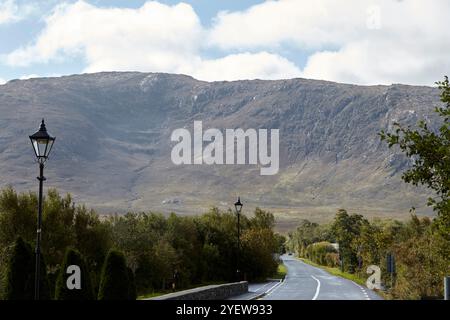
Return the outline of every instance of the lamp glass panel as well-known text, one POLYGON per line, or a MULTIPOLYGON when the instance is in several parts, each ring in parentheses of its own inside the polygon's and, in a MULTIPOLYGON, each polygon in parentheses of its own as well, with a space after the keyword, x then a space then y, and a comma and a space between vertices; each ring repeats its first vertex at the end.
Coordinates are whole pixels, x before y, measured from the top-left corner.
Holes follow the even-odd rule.
POLYGON ((38 140, 33 140, 33 146, 36 153, 37 157, 46 157, 47 147, 49 143, 49 140, 47 139, 36 139, 38 140))
POLYGON ((33 149, 34 149, 36 156, 37 157, 39 157, 39 149, 38 144, 36 140, 32 140, 33 149))
POLYGON ((50 153, 54 143, 54 139, 52 139, 48 141, 48 145, 46 151, 46 157, 48 157, 50 153))
POLYGON ((38 140, 39 156, 41 157, 45 156, 45 151, 47 146, 48 140, 40 139, 42 140, 38 140))

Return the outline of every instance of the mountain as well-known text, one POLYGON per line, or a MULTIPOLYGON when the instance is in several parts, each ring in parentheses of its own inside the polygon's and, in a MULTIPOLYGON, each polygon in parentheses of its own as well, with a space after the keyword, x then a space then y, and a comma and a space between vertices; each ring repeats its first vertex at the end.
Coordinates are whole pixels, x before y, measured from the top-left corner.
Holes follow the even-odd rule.
POLYGON ((70 192, 76 201, 96 208, 105 213, 147 210, 188 214, 201 212, 212 206, 229 208, 239 194, 244 203, 244 210, 258 206, 275 211, 282 226, 302 217, 318 220, 329 218, 339 208, 370 215, 404 217, 413 205, 420 213, 429 214, 430 210, 424 206, 428 195, 425 190, 405 185, 400 179, 401 173, 409 164, 407 159, 380 142, 378 134, 381 129, 391 129, 395 121, 412 125, 422 118, 435 126, 437 120, 432 111, 439 103, 439 90, 435 88, 400 85, 382 86, 360 86, 302 79, 263 81, 202 82, 188 76, 156 73, 112 72, 23 80, 14 80, 0 86, 0 186, 11 185, 20 190, 37 190, 37 170, 28 136, 38 128, 41 118, 45 118, 48 131, 57 137, 45 174, 48 179, 44 187, 56 187, 62 192, 70 192), (174 165, 171 160, 171 134, 174 129, 185 128, 192 132, 194 122, 203 120, 203 128, 232 129, 237 128, 280 129, 280 169, 277 175, 261 176, 258 165, 174 165))

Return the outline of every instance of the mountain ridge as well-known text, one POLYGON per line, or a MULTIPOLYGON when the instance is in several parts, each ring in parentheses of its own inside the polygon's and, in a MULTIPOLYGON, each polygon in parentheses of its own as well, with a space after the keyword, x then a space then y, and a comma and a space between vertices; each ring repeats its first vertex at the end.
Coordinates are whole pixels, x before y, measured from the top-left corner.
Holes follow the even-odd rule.
POLYGON ((411 125, 423 118, 433 126, 438 121, 432 111, 439 103, 439 90, 433 87, 402 85, 361 86, 301 78, 281 80, 251 80, 211 82, 199 81, 189 76, 157 73, 123 72, 100 73, 10 81, 0 87, 0 125, 3 129, 0 137, 1 185, 10 184, 20 190, 36 190, 31 146, 26 141, 43 116, 46 120, 48 131, 58 137, 46 169, 47 187, 54 186, 64 192, 71 192, 76 200, 106 212, 137 210, 173 211, 185 214, 201 213, 211 206, 230 207, 238 194, 247 202, 247 208, 258 206, 274 209, 281 221, 293 221, 302 217, 325 219, 335 210, 341 207, 371 215, 406 216, 411 205, 418 208, 418 213, 430 214, 430 210, 424 206, 427 194, 423 189, 407 186, 400 179, 401 172, 408 166, 408 161, 396 151, 390 150, 379 139, 378 132, 383 129, 390 130, 396 121, 411 125), (280 173, 272 177, 260 177, 258 166, 206 166, 176 166, 170 163, 170 134, 174 129, 186 127, 191 131, 194 120, 202 120, 205 128, 280 129, 280 173))

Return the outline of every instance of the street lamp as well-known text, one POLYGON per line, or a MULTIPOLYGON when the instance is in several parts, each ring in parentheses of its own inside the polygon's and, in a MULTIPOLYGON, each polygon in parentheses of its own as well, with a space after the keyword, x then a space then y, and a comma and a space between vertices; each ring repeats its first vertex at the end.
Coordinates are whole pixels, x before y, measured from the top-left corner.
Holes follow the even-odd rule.
POLYGON ((37 232, 35 255, 36 255, 35 276, 35 300, 39 300, 40 272, 40 252, 41 234, 42 212, 43 183, 46 179, 43 175, 44 165, 47 160, 55 140, 55 137, 50 136, 47 131, 43 118, 40 127, 38 131, 29 137, 31 141, 39 166, 40 170, 40 174, 37 178, 39 181, 39 192, 38 209, 37 232))
POLYGON ((239 259, 240 251, 240 216, 243 205, 240 201, 240 197, 238 197, 238 201, 234 204, 237 217, 237 237, 238 243, 237 258, 237 271, 236 269, 237 276, 237 280, 240 281, 240 263, 239 259))

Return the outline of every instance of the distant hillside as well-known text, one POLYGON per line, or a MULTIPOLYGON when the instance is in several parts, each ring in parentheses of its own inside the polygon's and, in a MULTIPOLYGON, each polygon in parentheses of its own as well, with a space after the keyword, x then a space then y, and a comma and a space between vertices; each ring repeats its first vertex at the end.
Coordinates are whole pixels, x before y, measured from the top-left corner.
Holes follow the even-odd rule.
POLYGON ((434 123, 433 108, 439 104, 439 90, 434 88, 399 85, 385 86, 359 86, 301 79, 266 81, 203 82, 181 75, 126 72, 78 75, 63 77, 11 81, 0 87, 0 186, 10 184, 20 190, 36 190, 37 166, 33 164, 33 153, 27 137, 36 130, 41 118, 45 117, 48 130, 58 138, 46 170, 47 185, 73 194, 76 201, 98 208, 105 212, 122 212, 128 210, 153 210, 191 214, 201 212, 211 206, 230 207, 238 193, 242 197, 247 209, 256 206, 273 209, 284 223, 304 217, 320 220, 330 216, 339 207, 372 215, 406 216, 411 206, 417 206, 419 214, 429 212, 424 206, 426 195, 423 191, 404 185, 400 179, 401 172, 408 164, 403 157, 390 151, 380 140, 377 134, 381 129, 391 128, 395 121, 412 124, 422 117, 434 123), (192 130, 194 120, 202 120, 205 128, 280 128, 280 173, 274 176, 260 176, 258 167, 249 165, 175 166, 170 159, 172 130, 183 127, 192 130))

